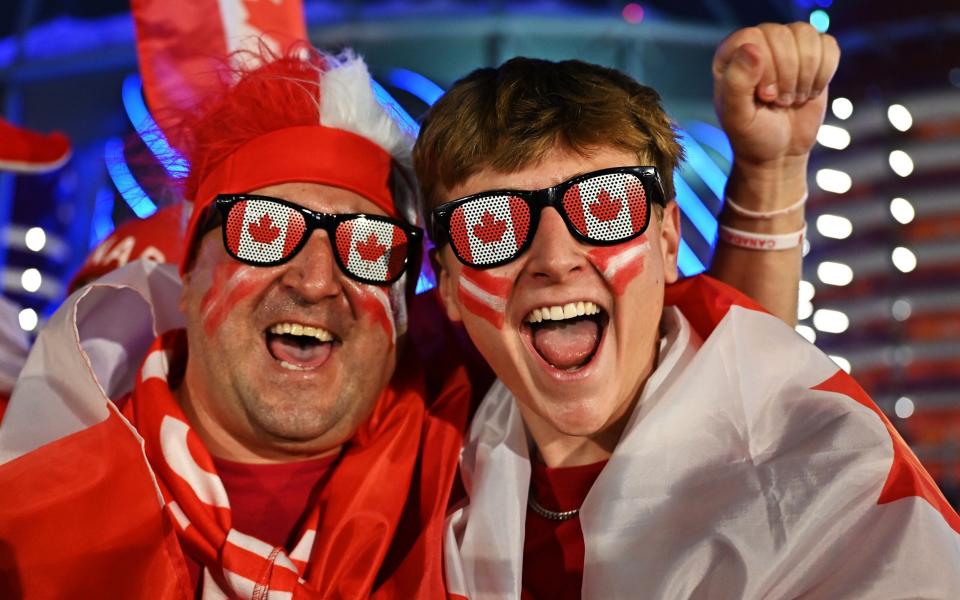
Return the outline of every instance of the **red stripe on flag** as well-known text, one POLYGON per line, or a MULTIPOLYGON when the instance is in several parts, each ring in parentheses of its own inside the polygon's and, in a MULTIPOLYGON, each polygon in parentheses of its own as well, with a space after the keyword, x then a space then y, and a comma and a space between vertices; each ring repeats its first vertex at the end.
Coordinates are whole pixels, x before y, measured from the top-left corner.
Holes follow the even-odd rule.
POLYGON ((588 233, 584 212, 584 201, 581 196, 580 190, 580 186, 576 185, 567 190, 564 196, 563 205, 569 219, 577 230, 585 235, 588 233))
POLYGON ((450 225, 450 232, 451 242, 455 247, 462 258, 467 262, 473 262, 470 243, 470 239, 465 218, 465 211, 462 207, 456 209, 451 216, 450 225))
POLYGON ((956 532, 960 534, 960 518, 947 501, 933 480, 886 417, 874 403, 863 389, 848 374, 838 370, 833 376, 810 389, 845 395, 874 412, 883 423, 891 437, 894 455, 890 471, 877 503, 886 504, 903 498, 918 497, 925 500, 942 515, 947 524, 956 532))
POLYGON ((529 233, 530 221, 530 209, 526 202, 519 198, 515 197, 509 197, 509 204, 511 219, 517 249, 523 246, 529 233))
POLYGON ((284 233, 285 236, 283 254, 283 258, 289 256, 293 249, 302 239, 305 234, 306 229, 305 220, 302 214, 297 211, 290 210, 284 233))
POLYGON ((627 200, 630 212, 632 232, 640 231, 642 227, 646 224, 648 217, 647 211, 648 206, 645 200, 645 190, 640 180, 630 177, 626 184, 627 200))
POLYGON ((395 226, 391 228, 392 234, 391 243, 389 244, 390 250, 390 255, 388 261, 388 277, 393 277, 398 275, 404 269, 404 259, 406 258, 408 250, 408 242, 406 232, 395 226))
POLYGON ((239 202, 232 207, 228 215, 227 226, 227 241, 229 249, 235 254, 239 254, 241 234, 244 226, 247 204, 247 200, 239 202))
POLYGON ((255 51, 257 42, 253 35, 262 33, 282 51, 294 41, 308 38, 301 0, 285 0, 281 2, 255 2, 248 0, 237 3, 238 10, 231 14, 222 14, 220 0, 131 0, 131 10, 136 30, 137 51, 146 99, 161 129, 168 134, 177 123, 177 115, 196 106, 216 84, 216 72, 227 64, 229 55, 243 46, 255 51), (228 39, 228 31, 244 34, 243 39, 228 39))

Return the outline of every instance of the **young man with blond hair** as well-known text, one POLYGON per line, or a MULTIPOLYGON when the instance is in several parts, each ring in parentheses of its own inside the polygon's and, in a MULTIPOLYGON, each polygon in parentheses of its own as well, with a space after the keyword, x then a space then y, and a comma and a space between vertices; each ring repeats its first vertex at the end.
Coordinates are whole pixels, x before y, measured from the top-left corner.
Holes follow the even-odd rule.
MULTIPOLYGON (((862 390, 832 361, 746 297, 705 275, 678 281, 680 222, 672 178, 682 152, 656 92, 616 71, 576 61, 513 59, 495 69, 480 69, 455 84, 428 114, 414 154, 438 251, 439 288, 450 317, 461 322, 499 378, 474 415, 460 467, 465 496, 450 517, 445 552, 446 584, 453 595, 469 598, 795 598, 955 597, 960 590, 960 520, 892 427, 862 390)), ((733 248, 798 270, 807 155, 823 116, 827 84, 839 59, 835 42, 804 24, 762 26, 741 31, 720 45, 714 64, 721 120, 752 133, 734 141, 735 159, 720 252, 733 248)))

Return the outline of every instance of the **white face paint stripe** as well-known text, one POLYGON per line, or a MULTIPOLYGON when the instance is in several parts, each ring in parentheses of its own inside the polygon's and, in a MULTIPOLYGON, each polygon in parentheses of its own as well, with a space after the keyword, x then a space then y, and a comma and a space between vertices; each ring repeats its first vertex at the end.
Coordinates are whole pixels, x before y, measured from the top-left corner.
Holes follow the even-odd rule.
POLYGON ((148 355, 145 360, 141 372, 141 381, 145 381, 152 378, 156 378, 166 382, 169 369, 169 365, 168 358, 165 351, 161 350, 156 350, 148 355))
POLYGON ((382 287, 374 286, 369 286, 372 290, 373 296, 383 305, 385 313, 387 314, 391 324, 391 335, 393 342, 396 342, 397 337, 396 324, 393 311, 388 294, 382 287))
MULTIPOLYGON (((226 298, 246 279, 247 267, 241 267, 230 277, 224 290, 216 295, 220 297, 226 298)), ((214 310, 216 310, 219 304, 218 302, 210 302, 204 309, 201 316, 202 321, 206 321, 214 310)))
POLYGON ((648 240, 640 244, 629 248, 611 259, 603 273, 606 278, 611 279, 616 275, 618 271, 626 266, 631 262, 637 259, 642 254, 646 253, 651 246, 648 240))
POLYGON ((459 278, 459 282, 462 290, 467 294, 491 308, 499 312, 504 312, 506 307, 506 302, 504 299, 489 293, 478 286, 478 285, 461 274, 459 278))
POLYGON ((161 448, 164 459, 170 467, 172 471, 184 480, 191 488, 200 501, 208 505, 224 508, 229 508, 229 502, 221 480, 218 476, 202 469, 196 462, 190 453, 187 444, 188 425, 168 415, 161 422, 160 435, 161 448))

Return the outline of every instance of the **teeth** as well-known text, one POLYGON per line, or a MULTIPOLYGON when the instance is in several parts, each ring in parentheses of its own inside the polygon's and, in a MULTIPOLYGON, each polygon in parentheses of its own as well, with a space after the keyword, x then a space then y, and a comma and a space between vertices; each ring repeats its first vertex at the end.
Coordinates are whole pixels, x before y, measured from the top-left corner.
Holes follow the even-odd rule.
POLYGON ((281 360, 280 363, 281 366, 289 370, 300 371, 306 371, 307 369, 303 367, 286 362, 281 360))
POLYGON ((534 309, 526 316, 525 321, 531 323, 536 323, 553 320, 558 321, 573 318, 580 316, 598 314, 601 312, 599 307, 595 303, 588 301, 578 301, 560 305, 548 306, 534 309))
POLYGON ((309 326, 296 323, 279 323, 270 327, 268 331, 271 333, 281 335, 285 334, 312 337, 322 342, 330 342, 334 340, 333 335, 328 331, 322 328, 309 326))

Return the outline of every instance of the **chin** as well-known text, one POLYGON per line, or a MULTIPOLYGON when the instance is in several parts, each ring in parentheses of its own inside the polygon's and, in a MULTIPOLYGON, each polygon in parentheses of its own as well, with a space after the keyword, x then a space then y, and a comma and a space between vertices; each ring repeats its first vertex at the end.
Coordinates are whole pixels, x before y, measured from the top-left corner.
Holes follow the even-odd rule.
POLYGON ((611 423, 612 409, 596 406, 597 402, 592 398, 581 400, 564 400, 562 405, 550 400, 546 400, 541 403, 541 410, 537 411, 540 418, 556 432, 567 436, 584 437, 591 437, 603 432, 611 423))

